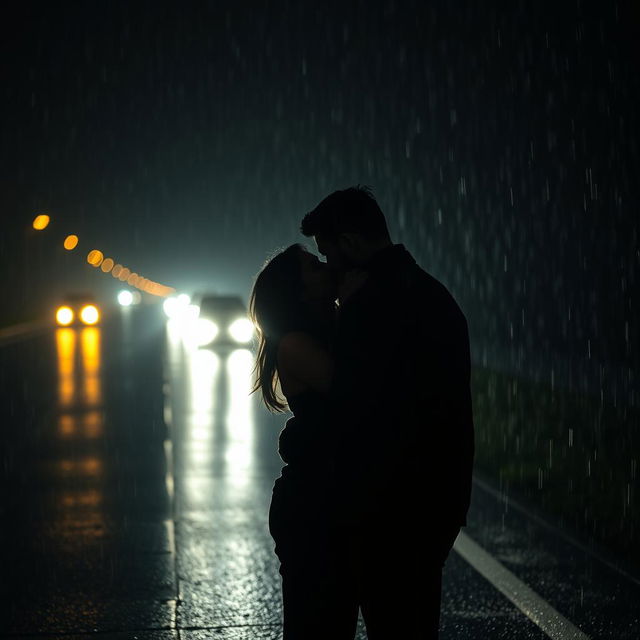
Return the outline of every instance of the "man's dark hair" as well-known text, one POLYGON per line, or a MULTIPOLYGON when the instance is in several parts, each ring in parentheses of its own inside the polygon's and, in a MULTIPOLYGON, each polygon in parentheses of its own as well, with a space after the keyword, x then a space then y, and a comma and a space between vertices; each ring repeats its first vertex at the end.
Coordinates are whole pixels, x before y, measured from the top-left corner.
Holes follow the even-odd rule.
POLYGON ((306 214, 302 221, 301 228, 302 234, 308 237, 320 234, 335 238, 342 233, 356 233, 368 239, 375 240, 390 240, 386 219, 369 187, 359 185, 342 190, 335 191, 320 202, 315 209, 306 214))

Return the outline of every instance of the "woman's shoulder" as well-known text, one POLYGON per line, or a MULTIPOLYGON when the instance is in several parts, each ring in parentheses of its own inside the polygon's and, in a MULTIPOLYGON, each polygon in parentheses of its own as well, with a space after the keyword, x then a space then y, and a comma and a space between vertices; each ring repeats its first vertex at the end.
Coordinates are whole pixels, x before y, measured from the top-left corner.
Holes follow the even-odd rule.
POLYGON ((313 336, 303 331, 291 331, 282 336, 279 341, 277 355, 278 369, 282 382, 288 387, 293 379, 317 390, 324 391, 329 387, 332 371, 332 364, 329 354, 313 336))
POLYGON ((278 342, 277 355, 278 364, 299 363, 310 359, 315 360, 319 358, 323 359, 328 355, 326 350, 318 340, 308 333, 303 331, 290 331, 283 335, 278 342))

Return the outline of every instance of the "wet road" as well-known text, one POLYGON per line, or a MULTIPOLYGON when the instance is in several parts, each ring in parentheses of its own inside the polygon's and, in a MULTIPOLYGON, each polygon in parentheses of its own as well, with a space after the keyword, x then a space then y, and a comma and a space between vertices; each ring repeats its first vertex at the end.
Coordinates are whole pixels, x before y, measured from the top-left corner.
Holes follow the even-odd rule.
MULTIPOLYGON (((1 602, 0 636, 38 637, 165 638, 279 639, 281 613, 277 564, 266 524, 271 485, 281 469, 275 442, 284 417, 270 416, 249 393, 252 356, 246 349, 224 353, 186 348, 176 327, 166 327, 156 308, 139 308, 111 317, 102 327, 51 330, 0 347, 1 432, 0 547, 1 602)), ((598 559, 478 479, 468 526, 447 563, 443 589, 442 638, 540 638, 551 637, 639 638, 640 583, 607 565, 616 558, 598 559)))

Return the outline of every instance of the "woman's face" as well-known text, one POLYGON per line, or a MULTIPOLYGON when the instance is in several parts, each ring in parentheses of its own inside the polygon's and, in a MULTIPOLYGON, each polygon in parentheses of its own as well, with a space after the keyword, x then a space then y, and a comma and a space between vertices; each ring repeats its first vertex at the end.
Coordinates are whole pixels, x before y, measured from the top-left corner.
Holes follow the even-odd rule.
POLYGON ((327 265, 319 260, 317 256, 309 252, 305 251, 300 254, 301 270, 301 276, 304 292, 304 299, 310 302, 318 301, 333 302, 337 297, 337 284, 334 279, 332 272, 327 265))

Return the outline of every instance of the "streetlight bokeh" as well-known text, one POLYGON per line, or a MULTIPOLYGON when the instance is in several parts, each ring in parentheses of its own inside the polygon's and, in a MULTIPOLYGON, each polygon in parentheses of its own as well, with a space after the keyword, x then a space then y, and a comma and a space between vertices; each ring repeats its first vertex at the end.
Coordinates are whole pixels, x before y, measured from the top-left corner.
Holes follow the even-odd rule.
POLYGON ((64 248, 69 251, 75 249, 78 244, 79 240, 77 235, 71 234, 66 237, 63 244, 64 248))
POLYGON ((45 229, 48 225, 50 221, 50 217, 45 214, 40 214, 34 219, 32 225, 35 230, 41 230, 45 229))
POLYGON ((87 262, 91 265, 95 267, 99 267, 103 261, 104 257, 102 251, 95 249, 90 251, 87 257, 87 262))

